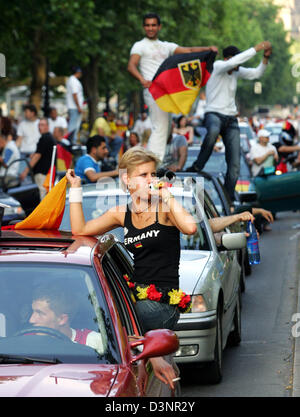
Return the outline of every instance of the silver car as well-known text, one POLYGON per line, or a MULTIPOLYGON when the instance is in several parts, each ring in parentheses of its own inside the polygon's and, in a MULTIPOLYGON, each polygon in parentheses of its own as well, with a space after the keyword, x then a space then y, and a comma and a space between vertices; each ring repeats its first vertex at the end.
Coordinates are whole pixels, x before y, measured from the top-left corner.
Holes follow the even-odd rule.
MULTIPOLYGON (((241 268, 238 261, 237 250, 245 246, 246 242, 244 233, 230 233, 229 229, 222 234, 213 234, 208 220, 219 215, 210 199, 201 186, 187 185, 184 181, 179 180, 170 189, 173 194, 187 210, 191 212, 198 221, 198 229, 195 235, 190 236, 181 234, 180 282, 180 288, 192 297, 192 308, 189 313, 181 314, 176 330, 180 340, 180 347, 175 356, 175 361, 180 364, 206 364, 204 371, 208 382, 218 383, 222 377, 222 353, 228 341, 236 345, 241 341, 241 268)), ((113 206, 127 204, 129 195, 115 187, 105 189, 97 184, 83 185, 83 208, 86 220, 97 217, 113 206)), ((60 229, 70 230, 69 211, 69 205, 68 200, 60 229)), ((123 228, 117 228, 113 232, 121 242, 123 239, 123 228)))

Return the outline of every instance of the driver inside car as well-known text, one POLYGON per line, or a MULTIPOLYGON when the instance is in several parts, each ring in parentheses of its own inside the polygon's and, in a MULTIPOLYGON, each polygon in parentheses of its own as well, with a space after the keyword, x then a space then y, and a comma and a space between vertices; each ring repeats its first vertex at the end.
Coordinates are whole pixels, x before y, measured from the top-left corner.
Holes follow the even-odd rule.
MULTIPOLYGON (((56 330, 68 337, 72 342, 86 345, 94 349, 99 353, 103 353, 104 349, 101 334, 89 329, 74 329, 70 327, 70 321, 76 309, 74 301, 68 294, 58 287, 42 286, 36 289, 33 295, 32 308, 32 313, 29 320, 30 324, 37 327, 44 327, 56 330)), ((42 330, 39 334, 43 334, 42 330)))

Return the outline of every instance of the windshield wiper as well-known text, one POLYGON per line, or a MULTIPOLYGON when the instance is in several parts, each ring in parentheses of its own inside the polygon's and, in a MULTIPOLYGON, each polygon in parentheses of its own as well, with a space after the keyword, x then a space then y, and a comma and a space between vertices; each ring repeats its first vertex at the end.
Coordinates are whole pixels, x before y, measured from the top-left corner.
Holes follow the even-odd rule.
POLYGON ((56 358, 37 358, 28 356, 18 355, 0 354, 0 364, 18 363, 27 364, 39 363, 50 364, 59 364, 63 362, 56 358))

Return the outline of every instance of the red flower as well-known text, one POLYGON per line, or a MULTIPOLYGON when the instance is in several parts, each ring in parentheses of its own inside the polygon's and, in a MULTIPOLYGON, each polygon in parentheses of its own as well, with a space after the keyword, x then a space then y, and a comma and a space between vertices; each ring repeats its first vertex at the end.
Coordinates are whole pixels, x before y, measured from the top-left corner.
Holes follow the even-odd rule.
POLYGON ((147 290, 148 299, 154 301, 160 301, 161 297, 162 297, 162 293, 156 290, 155 285, 153 284, 151 284, 147 290))
POLYGON ((130 279, 126 273, 124 276, 123 274, 123 278, 127 281, 131 280, 130 279))
POLYGON ((130 288, 134 288, 135 286, 136 285, 132 282, 127 282, 127 283, 129 287, 130 288))
POLYGON ((189 303, 190 303, 191 299, 190 295, 187 295, 183 296, 180 302, 179 301, 178 307, 185 309, 189 303))

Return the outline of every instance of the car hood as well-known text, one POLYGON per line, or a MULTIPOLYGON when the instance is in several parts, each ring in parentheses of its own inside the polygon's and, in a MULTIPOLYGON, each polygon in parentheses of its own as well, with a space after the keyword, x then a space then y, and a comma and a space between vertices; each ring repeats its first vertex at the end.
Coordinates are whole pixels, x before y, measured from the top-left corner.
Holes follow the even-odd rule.
POLYGON ((179 269, 180 281, 180 288, 188 294, 193 294, 194 289, 207 263, 210 256, 210 251, 185 250, 181 250, 180 265, 179 269))
POLYGON ((0 365, 0 397, 73 397, 98 396, 106 397, 110 394, 118 373, 118 365, 85 365, 69 364, 47 365, 14 365, 0 365))

